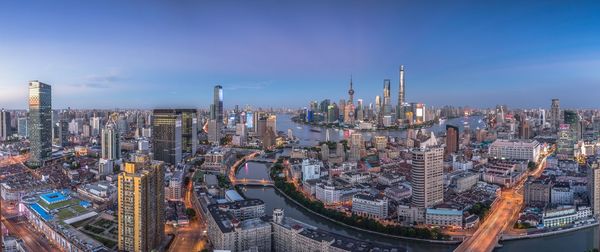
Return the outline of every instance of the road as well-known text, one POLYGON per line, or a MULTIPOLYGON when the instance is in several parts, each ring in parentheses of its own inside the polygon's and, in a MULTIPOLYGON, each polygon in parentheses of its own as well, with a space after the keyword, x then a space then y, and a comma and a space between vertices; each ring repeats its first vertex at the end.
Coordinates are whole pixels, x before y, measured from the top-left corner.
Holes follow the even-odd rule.
MULTIPOLYGON (((0 218, 9 235, 22 239, 25 247, 29 251, 56 251, 52 244, 40 233, 32 228, 31 224, 27 222, 24 217, 18 217, 18 207, 12 204, 15 203, 2 200, 2 207, 0 211, 0 218)), ((11 156, 0 160, 0 167, 4 167, 16 164, 22 164, 27 159, 28 155, 19 155, 17 156, 11 156)))
POLYGON ((8 232, 8 234, 17 238, 22 239, 25 247, 29 251, 56 251, 52 244, 40 233, 33 229, 30 223, 28 223, 24 217, 17 217, 17 207, 11 206, 6 201, 2 201, 2 223, 8 232))
POLYGON ((231 166, 228 172, 228 177, 230 181, 233 185, 235 185, 237 180, 236 177, 236 171, 237 167, 248 160, 249 160, 255 157, 260 153, 258 152, 254 152, 250 154, 249 154, 238 160, 231 166))
MULTIPOLYGON (((520 192, 527 179, 523 179, 512 188, 503 190, 501 195, 496 204, 491 210, 487 217, 471 237, 466 238, 455 250, 455 252, 485 252, 492 251, 497 244, 502 232, 508 227, 515 223, 519 213, 523 206, 524 201, 523 196, 520 192)), ((552 152, 547 153, 549 154, 545 154, 534 171, 528 173, 528 175, 536 177, 540 176, 544 169, 546 159, 552 152)))
POLYGON ((29 155, 27 154, 22 154, 24 155, 11 156, 5 157, 1 159, 0 160, 0 167, 2 167, 15 164, 21 164, 26 161, 29 155))
POLYGON ((193 252, 200 251, 207 248, 206 235, 206 225, 199 211, 192 202, 194 197, 193 182, 191 180, 186 189, 184 200, 185 208, 193 208, 196 212, 196 217, 190 220, 189 225, 175 228, 175 237, 169 248, 169 251, 188 251, 193 252))

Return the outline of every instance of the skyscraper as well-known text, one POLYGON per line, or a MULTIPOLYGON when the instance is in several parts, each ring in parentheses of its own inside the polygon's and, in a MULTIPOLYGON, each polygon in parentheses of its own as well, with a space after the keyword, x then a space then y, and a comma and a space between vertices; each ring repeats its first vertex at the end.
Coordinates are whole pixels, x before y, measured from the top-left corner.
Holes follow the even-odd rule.
POLYGON ((404 71, 404 67, 405 66, 401 65, 399 75, 400 75, 399 82, 399 91, 398 89, 399 95, 397 109, 398 118, 403 119, 404 119, 404 103, 406 102, 405 97, 405 86, 404 71))
POLYGON ((156 161, 151 162, 137 163, 126 163, 124 171, 118 177, 118 251, 136 251, 134 252, 150 251, 159 249, 164 237, 164 226, 165 222, 164 209, 164 166, 162 162, 156 161))
POLYGON ((550 111, 550 115, 551 125, 552 130, 557 131, 560 127, 562 116, 561 118, 560 108, 560 104, 559 99, 552 99, 550 111))
POLYGON ((12 133, 11 130, 11 117, 9 112, 2 109, 0 112, 0 141, 4 141, 7 140, 12 133))
POLYGON ((212 119, 208 121, 207 127, 208 141, 213 144, 220 145, 221 133, 219 126, 219 122, 218 124, 217 120, 212 120, 212 119))
POLYGON ((352 133, 350 140, 350 147, 349 160, 355 162, 360 160, 361 156, 361 151, 363 147, 364 144, 362 138, 362 134, 360 133, 352 133))
POLYGON ((28 131, 27 122, 28 118, 26 117, 21 117, 23 118, 18 118, 17 125, 18 135, 21 137, 28 137, 28 131))
POLYGON ((111 160, 116 160, 121 158, 121 152, 119 134, 113 121, 109 121, 106 125, 101 131, 101 150, 102 148, 101 157, 102 159, 111 160))
POLYGON ((90 117, 91 135, 94 136, 98 136, 100 132, 100 117, 95 116, 91 118, 90 117))
POLYGON ((182 115, 173 109, 156 109, 153 111, 152 132, 152 140, 154 159, 165 162, 165 163, 174 164, 180 163, 182 159, 182 115))
POLYGON ((51 86, 47 84, 37 81, 31 81, 29 84, 29 121, 28 121, 30 145, 30 155, 28 163, 31 166, 37 167, 43 165, 43 162, 50 157, 52 150, 52 111, 51 86))
POLYGON ((446 125, 446 153, 444 154, 448 155, 456 153, 459 149, 459 128, 455 126, 451 125, 446 125))
POLYGON ((411 174, 412 182, 411 182, 413 191, 412 196, 412 205, 419 208, 429 208, 443 202, 443 191, 444 187, 443 182, 443 159, 444 149, 440 147, 432 147, 428 148, 414 149, 412 152, 412 165, 411 174))
POLYGON ((198 133, 198 129, 197 114, 195 109, 175 109, 175 113, 181 115, 181 119, 182 125, 181 129, 182 133, 182 151, 193 154, 197 151, 198 139, 197 140, 198 133))
POLYGON ((519 127, 519 137, 522 139, 530 139, 531 137, 531 129, 529 123, 526 119, 522 119, 520 122, 519 127))
POLYGON ((223 123, 223 118, 224 114, 223 107, 223 91, 222 86, 218 85, 217 84, 214 88, 213 99, 213 103, 211 106, 210 115, 212 120, 216 120, 221 123, 223 123))
POLYGON ((594 160, 594 161, 590 163, 588 173, 587 171, 588 177, 588 188, 590 204, 592 208, 594 216, 597 218, 600 217, 600 165, 598 160, 594 160))
POLYGON ((384 82, 383 104, 383 115, 388 115, 392 113, 391 94, 391 82, 389 79, 385 79, 384 82))

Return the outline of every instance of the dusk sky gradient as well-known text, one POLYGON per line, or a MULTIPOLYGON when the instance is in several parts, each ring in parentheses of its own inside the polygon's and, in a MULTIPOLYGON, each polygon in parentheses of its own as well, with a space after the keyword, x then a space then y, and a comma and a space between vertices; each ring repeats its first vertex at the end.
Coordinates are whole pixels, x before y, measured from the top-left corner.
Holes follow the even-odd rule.
POLYGON ((355 98, 362 98, 367 104, 383 93, 383 79, 392 79, 392 101, 397 101, 399 64, 404 64, 406 69, 407 100, 434 105, 466 105, 484 108, 506 103, 511 107, 550 107, 550 98, 560 98, 562 107, 600 108, 600 2, 561 1, 296 1, 133 1, 7 1, 0 3, 0 107, 15 109, 27 108, 27 81, 36 79, 53 85, 53 108, 103 108, 208 107, 212 100, 212 87, 217 83, 224 87, 225 106, 295 107, 306 106, 310 100, 346 98, 350 74, 354 79, 355 98))

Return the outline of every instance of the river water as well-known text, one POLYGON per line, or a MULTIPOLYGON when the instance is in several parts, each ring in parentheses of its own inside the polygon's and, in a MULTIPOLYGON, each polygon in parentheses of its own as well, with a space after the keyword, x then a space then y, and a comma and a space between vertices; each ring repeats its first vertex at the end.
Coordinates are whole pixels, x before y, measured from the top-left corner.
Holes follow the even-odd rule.
MULTIPOLYGON (((330 232, 391 246, 404 247, 407 251, 424 252, 434 252, 451 251, 457 246, 451 245, 444 245, 396 239, 358 231, 337 224, 310 213, 301 208, 272 188, 268 187, 243 187, 246 197, 262 199, 266 205, 266 210, 269 215, 275 207, 285 209, 285 215, 330 232)), ((563 234, 540 238, 511 241, 502 243, 503 247, 495 250, 499 252, 519 251, 528 252, 536 251, 555 252, 562 252, 566 251, 581 252, 594 248, 598 248, 600 244, 600 232, 598 227, 595 227, 563 234)), ((313 126, 298 124, 291 121, 291 115, 281 114, 277 117, 277 130, 286 132, 289 128, 293 129, 295 136, 299 137, 301 145, 311 146, 325 139, 326 129, 317 127, 321 132, 310 131, 313 126)), ((266 165, 259 163, 250 162, 238 170, 236 177, 240 178, 265 179, 269 176, 266 165)), ((480 121, 480 117, 450 119, 447 123, 458 126, 462 131, 465 121, 473 129, 486 126, 480 121)), ((362 132, 366 141, 374 135, 405 136, 406 131, 378 131, 376 132, 362 132)), ((337 141, 345 138, 343 131, 336 131, 328 128, 330 141, 337 141)), ((436 133, 445 130, 445 124, 435 125, 429 129, 436 133)))
MULTIPOLYGON (((325 141, 329 134, 329 141, 338 141, 346 139, 350 136, 350 131, 348 130, 328 128, 303 124, 294 122, 291 119, 292 115, 288 114, 277 114, 277 130, 287 134, 288 129, 292 129, 294 136, 299 138, 299 144, 303 146, 314 146, 321 141, 325 141)), ((484 128, 485 124, 480 116, 474 116, 466 118, 463 117, 450 119, 445 122, 440 124, 436 124, 426 130, 434 132, 434 134, 439 135, 445 130, 446 124, 451 124, 458 127, 461 132, 467 124, 471 129, 484 128)), ((376 131, 361 131, 364 140, 368 141, 374 136, 406 137, 407 131, 403 130, 380 130, 376 131)))

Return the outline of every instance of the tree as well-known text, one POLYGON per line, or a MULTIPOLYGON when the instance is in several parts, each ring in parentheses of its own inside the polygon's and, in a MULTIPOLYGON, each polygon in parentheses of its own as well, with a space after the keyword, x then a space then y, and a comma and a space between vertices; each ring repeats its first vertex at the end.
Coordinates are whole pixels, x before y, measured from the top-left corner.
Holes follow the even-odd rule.
POLYGON ((536 163, 532 161, 529 161, 528 164, 528 166, 527 166, 530 171, 533 171, 536 167, 536 163))
POLYGON ((192 208, 187 208, 185 211, 185 212, 189 219, 193 219, 196 215, 196 213, 194 209, 192 208))

